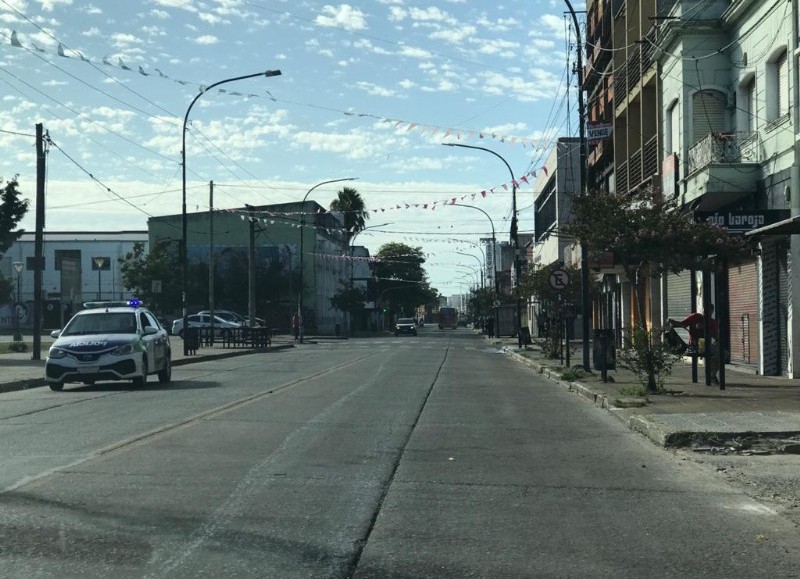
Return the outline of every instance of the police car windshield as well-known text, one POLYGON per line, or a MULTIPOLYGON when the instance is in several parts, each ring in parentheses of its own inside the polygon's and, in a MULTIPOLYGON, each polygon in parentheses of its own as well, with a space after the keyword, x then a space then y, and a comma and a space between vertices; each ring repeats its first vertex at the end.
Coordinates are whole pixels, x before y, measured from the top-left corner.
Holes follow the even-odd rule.
POLYGON ((137 329, 135 314, 134 312, 99 312, 75 316, 61 334, 62 336, 100 334, 127 334, 136 333, 137 329))

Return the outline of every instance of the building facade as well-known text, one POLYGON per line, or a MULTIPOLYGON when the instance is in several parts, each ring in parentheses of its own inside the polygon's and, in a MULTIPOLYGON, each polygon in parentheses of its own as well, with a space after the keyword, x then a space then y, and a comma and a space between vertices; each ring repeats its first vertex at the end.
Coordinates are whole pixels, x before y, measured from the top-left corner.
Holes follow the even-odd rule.
MULTIPOLYGON (((138 243, 148 244, 147 231, 99 232, 44 232, 43 237, 43 258, 41 300, 43 309, 42 324, 45 329, 61 328, 74 312, 82 308, 82 302, 98 300, 123 300, 135 297, 123 285, 119 262, 138 243)), ((14 285, 14 303, 0 307, 0 328, 13 328, 18 322, 21 327, 31 327, 33 323, 34 291, 34 277, 36 266, 34 233, 25 232, 0 259, 0 270, 14 285)))
MULTIPOLYGON (((209 254, 214 256, 215 267, 225 267, 226 262, 247 261, 251 253, 259 268, 268 263, 277 265, 270 270, 273 276, 269 282, 282 288, 268 300, 264 299, 265 287, 255 287, 256 316, 266 318, 270 325, 289 327, 289 320, 293 312, 301 310, 305 333, 331 335, 347 331, 348 316, 331 305, 330 298, 347 284, 350 278, 352 261, 342 221, 314 201, 246 207, 222 211, 198 212, 187 215, 187 258, 190 263, 209 264, 209 254)), ((149 218, 148 224, 151 247, 161 243, 180 242, 182 214, 149 218)), ((200 295, 187 305, 190 310, 208 309, 208 297, 200 295)), ((364 278, 363 271, 353 269, 353 277, 364 278)))
MULTIPOLYGON (((732 234, 753 236, 759 244, 755 252, 732 263, 718 263, 711 271, 686 271, 643 281, 648 327, 658 327, 668 318, 678 318, 702 308, 703 299, 714 303, 732 363, 749 366, 760 374, 800 376, 800 290, 800 267, 800 244, 797 226, 776 228, 770 224, 800 214, 800 183, 797 62, 798 15, 796 3, 765 0, 589 0, 587 7, 587 62, 583 84, 589 101, 587 123, 606 122, 613 110, 613 135, 589 144, 588 189, 625 192, 643 188, 676 201, 680 209, 699 219, 726 225, 732 234)), ((595 306, 595 326, 614 324, 620 336, 638 320, 629 283, 608 268, 599 275, 601 295, 595 306)))

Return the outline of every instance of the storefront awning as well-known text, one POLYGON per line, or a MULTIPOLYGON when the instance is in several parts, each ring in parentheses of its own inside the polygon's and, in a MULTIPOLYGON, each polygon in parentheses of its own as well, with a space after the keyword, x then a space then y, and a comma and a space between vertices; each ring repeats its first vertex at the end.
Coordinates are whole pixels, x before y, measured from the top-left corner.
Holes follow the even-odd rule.
POLYGON ((800 215, 798 215, 749 231, 744 234, 747 236, 781 235, 800 234, 800 215))

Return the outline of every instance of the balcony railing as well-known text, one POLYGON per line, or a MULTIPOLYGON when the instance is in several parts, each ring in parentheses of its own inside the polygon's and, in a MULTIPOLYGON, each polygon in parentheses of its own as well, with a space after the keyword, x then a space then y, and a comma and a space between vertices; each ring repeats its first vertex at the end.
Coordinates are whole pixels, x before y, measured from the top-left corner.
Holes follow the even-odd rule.
POLYGON ((757 162, 757 145, 758 134, 754 132, 733 132, 729 133, 711 133, 697 143, 689 149, 687 163, 687 175, 713 164, 726 164, 753 163, 757 162))
POLYGON ((644 144, 642 157, 644 179, 647 179, 659 172, 658 145, 658 136, 654 135, 644 144))
POLYGON ((623 194, 628 193, 629 189, 628 169, 628 165, 627 161, 626 161, 617 165, 615 171, 616 187, 616 191, 623 194))

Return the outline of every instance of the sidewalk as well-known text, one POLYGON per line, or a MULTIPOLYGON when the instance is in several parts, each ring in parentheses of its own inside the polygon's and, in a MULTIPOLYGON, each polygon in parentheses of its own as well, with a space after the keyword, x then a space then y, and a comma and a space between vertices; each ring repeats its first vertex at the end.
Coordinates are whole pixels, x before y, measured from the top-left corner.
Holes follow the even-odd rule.
MULTIPOLYGON (((692 383, 690 357, 674 365, 672 373, 664 382, 666 393, 640 397, 624 395, 642 384, 637 375, 625 369, 608 370, 609 382, 602 382, 599 370, 572 381, 566 380, 561 376, 566 369, 560 365, 560 360, 547 359, 536 344, 519 350, 516 338, 486 339, 504 348, 509 355, 611 413, 633 430, 641 433, 659 445, 671 447, 688 446, 713 450, 737 448, 759 452, 796 451, 800 442, 800 381, 782 377, 761 376, 730 365, 725 366, 726 389, 721 391, 719 385, 706 386, 703 362, 698 363, 698 383, 692 383)), ((579 344, 570 358, 573 366, 582 366, 582 350, 579 344)))
MULTIPOLYGON (((9 353, 0 355, 0 393, 46 386, 44 378, 44 368, 46 355, 46 349, 41 355, 41 360, 32 360, 32 352, 9 353)), ((279 350, 295 347, 291 336, 285 335, 277 335, 273 337, 271 346, 263 349, 246 349, 222 348, 221 344, 200 348, 195 355, 183 355, 183 341, 177 337, 171 337, 173 367, 204 361, 279 350)), ((49 344, 52 340, 48 337, 42 344, 49 344)), ((31 341, 28 336, 25 341, 31 341)))

